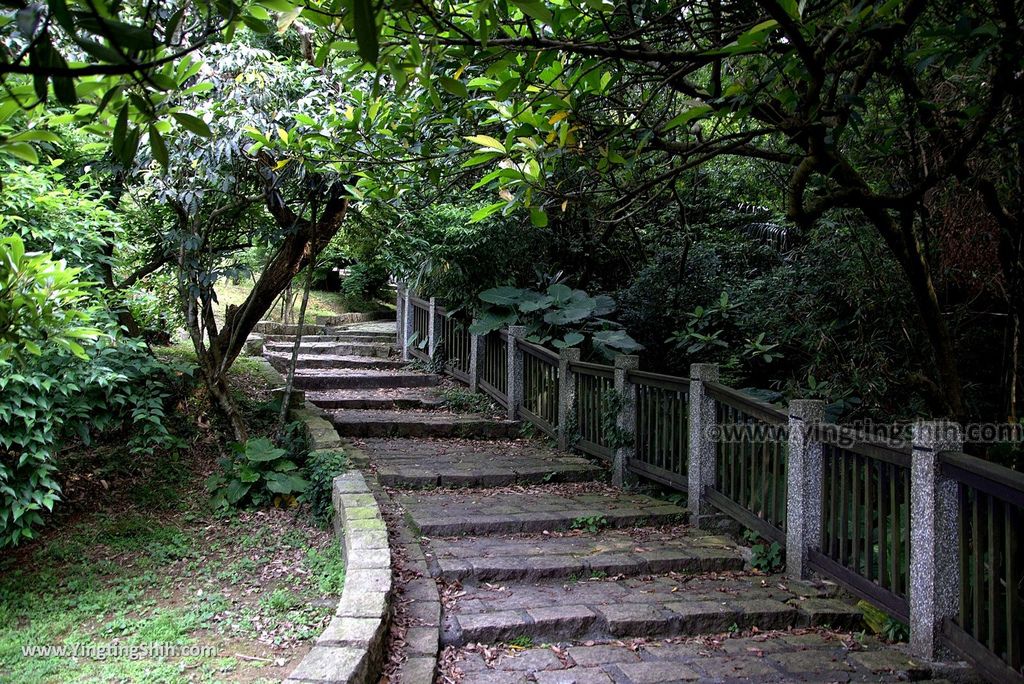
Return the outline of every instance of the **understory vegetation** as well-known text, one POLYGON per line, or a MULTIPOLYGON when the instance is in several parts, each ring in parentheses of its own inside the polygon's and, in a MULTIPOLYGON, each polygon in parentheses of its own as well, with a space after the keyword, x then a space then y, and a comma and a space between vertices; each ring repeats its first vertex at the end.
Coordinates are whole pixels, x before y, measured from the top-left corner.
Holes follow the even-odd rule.
MULTIPOLYGON (((37 543, 5 551, 0 563, 0 673, 14 681, 281 681, 296 664, 330 619, 345 579, 339 546, 324 522, 323 503, 294 510, 285 505, 220 511, 203 486, 208 476, 218 473, 223 431, 205 393, 185 376, 171 395, 165 423, 174 426, 172 442, 125 459, 125 435, 118 433, 101 434, 89 443, 65 443, 56 460, 63 485, 60 505, 37 543), (74 658, 56 654, 25 657, 23 650, 41 645, 63 647, 103 644, 142 648, 155 643, 170 647, 211 646, 217 653, 175 656, 142 653, 141 658, 74 658)), ((273 423, 277 406, 269 399, 267 383, 253 362, 240 362, 231 376, 231 388, 254 430, 273 423)), ((169 368, 193 356, 181 345, 158 355, 169 368)), ((305 467, 308 449, 302 439, 292 439, 294 458, 305 467)), ((322 500, 322 486, 314 489, 322 500)))
MULTIPOLYGON (((29 570, 9 558, 66 556, 60 601, 81 585, 99 597, 65 613, 52 635, 71 640, 165 623, 173 610, 187 635, 256 619, 264 604, 212 610, 198 605, 222 590, 197 584, 199 530, 296 520, 296 545, 274 551, 291 555, 321 539, 306 523, 328 521, 330 474, 346 466, 343 453, 310 455, 301 431, 248 380, 256 366, 242 351, 261 320, 293 324, 350 312, 391 313, 395 282, 441 302, 454 321, 480 334, 508 324, 525 325, 530 340, 556 348, 578 347, 585 362, 637 353, 643 370, 686 376, 691 363, 718 363, 723 381, 773 403, 806 397, 826 401, 830 421, 887 423, 941 417, 1022 429, 1021 322, 1024 311, 1024 52, 1022 0, 892 2, 668 0, 640 3, 530 0, 439 3, 162 0, 54 1, 0 9, 0 537, 5 575, 3 662, 56 601, 23 602, 19 595, 45 596, 50 569, 29 570), (112 594, 138 597, 147 613, 112 613, 112 594), (155 570, 163 555, 181 572, 169 584, 155 570)), ((964 449, 1007 466, 1024 468, 1022 441, 1003 438, 964 449)), ((455 391, 444 398, 452 411, 483 408, 455 391)), ((226 549, 214 567, 243 562, 226 549)), ((269 601, 288 613, 285 593, 269 601)))

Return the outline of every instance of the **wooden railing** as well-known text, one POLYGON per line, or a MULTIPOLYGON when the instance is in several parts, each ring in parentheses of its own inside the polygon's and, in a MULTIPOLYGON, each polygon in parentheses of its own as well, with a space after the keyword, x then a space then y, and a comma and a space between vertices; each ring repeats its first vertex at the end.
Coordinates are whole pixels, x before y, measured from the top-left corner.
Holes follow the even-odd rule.
POLYGON ((506 340, 507 334, 502 331, 493 331, 484 336, 483 355, 480 377, 480 388, 502 405, 507 407, 507 344, 506 340))
POLYGON ((688 447, 689 379, 634 370, 629 370, 626 378, 635 389, 636 424, 635 429, 635 455, 628 465, 632 472, 669 486, 685 490, 687 485, 688 447))
POLYGON ((559 358, 558 354, 541 346, 520 339, 517 343, 523 354, 523 393, 519 407, 520 414, 551 437, 557 436, 558 423, 559 381, 559 358))
POLYGON ((823 467, 823 521, 820 549, 811 551, 811 565, 820 572, 839 578, 857 594, 879 605, 904 622, 909 620, 908 594, 909 586, 911 447, 907 444, 884 443, 831 425, 818 425, 812 437, 822 445, 823 467))
POLYGON ((785 535, 787 495, 787 471, 786 467, 788 415, 774 406, 717 383, 705 383, 707 393, 715 400, 716 410, 717 451, 715 485, 711 500, 767 539, 784 543, 785 535))
POLYGON ((614 420, 614 414, 608 414, 614 410, 611 406, 614 401, 613 385, 614 371, 612 367, 604 365, 577 361, 568 364, 575 383, 576 409, 575 416, 578 435, 576 446, 584 452, 606 460, 612 458, 612 447, 608 439, 613 426, 609 423, 609 419, 614 420))
POLYGON ((472 339, 467 322, 450 315, 443 307, 436 307, 436 313, 441 328, 440 342, 438 346, 438 352, 444 361, 446 370, 457 379, 469 383, 469 377, 472 349, 472 339))
POLYGON ((412 355, 422 360, 429 360, 428 346, 429 342, 429 329, 430 307, 429 302, 415 297, 410 297, 412 309, 412 322, 413 340, 409 350, 412 355))
POLYGON ((948 643, 975 661, 990 676, 1006 682, 1020 676, 1024 661, 1024 547, 1021 543, 1020 532, 1024 523, 1024 474, 961 453, 943 452, 939 457, 944 475, 956 483, 959 508, 960 608, 959 617, 944 624, 944 635, 948 643))

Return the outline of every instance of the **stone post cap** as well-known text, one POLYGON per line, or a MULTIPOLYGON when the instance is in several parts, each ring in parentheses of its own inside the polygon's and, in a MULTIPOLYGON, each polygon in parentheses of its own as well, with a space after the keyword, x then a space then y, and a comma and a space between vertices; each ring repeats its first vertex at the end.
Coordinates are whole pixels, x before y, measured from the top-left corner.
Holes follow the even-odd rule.
POLYGON ((518 325, 508 326, 508 335, 512 337, 519 338, 525 338, 527 330, 527 326, 518 325))
POLYGON ((578 361, 581 356, 581 350, 577 347, 564 347, 559 350, 559 358, 574 361, 578 361))
POLYGON ((789 402, 788 411, 788 415, 792 418, 810 422, 819 422, 824 419, 824 415, 826 403, 821 400, 795 399, 789 402))
POLYGON ((614 367, 618 369, 639 369, 639 356, 633 355, 617 354, 614 358, 614 367))
POLYGON ((719 368, 718 364, 700 363, 691 364, 689 377, 693 380, 717 382, 719 378, 719 368))
POLYGON ((912 438, 915 449, 920 449, 936 451, 955 450, 962 448, 963 440, 963 430, 961 425, 955 421, 939 420, 918 420, 912 426, 912 438))

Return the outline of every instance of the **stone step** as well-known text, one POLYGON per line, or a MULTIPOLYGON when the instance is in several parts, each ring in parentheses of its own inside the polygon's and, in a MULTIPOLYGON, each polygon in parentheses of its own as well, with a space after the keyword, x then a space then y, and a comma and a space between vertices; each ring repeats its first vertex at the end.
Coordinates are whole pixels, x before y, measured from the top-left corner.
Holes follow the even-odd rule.
MULTIPOLYGON (((299 353, 311 355, 342 356, 374 356, 385 359, 391 355, 391 349, 390 345, 367 342, 338 342, 334 341, 318 342, 309 342, 304 339, 299 344, 299 353)), ((291 341, 283 341, 279 342, 266 342, 262 345, 265 352, 278 354, 291 353, 295 343, 291 341)))
POLYGON ((364 389, 426 387, 436 386, 439 382, 438 375, 408 372, 376 370, 349 370, 339 369, 328 371, 320 371, 305 369, 295 374, 295 386, 301 389, 320 390, 343 389, 364 389))
MULTIPOLYGON (((337 333, 329 334, 303 335, 302 343, 325 343, 329 342, 358 343, 376 343, 388 345, 395 342, 394 336, 384 334, 362 333, 337 333)), ((279 335, 273 334, 263 337, 267 343, 285 343, 294 344, 295 335, 279 335)))
POLYGON ((643 579, 609 579, 572 582, 510 583, 463 586, 453 611, 444 616, 444 643, 455 646, 474 642, 492 643, 527 637, 536 643, 598 639, 661 638, 685 635, 716 634, 738 629, 768 630, 827 625, 841 630, 861 628, 863 617, 858 608, 831 596, 831 585, 789 581, 784 577, 722 575, 686 576, 665 575, 643 579))
POLYGON ((341 329, 329 329, 331 334, 342 339, 357 340, 379 342, 384 342, 392 344, 396 343, 396 334, 393 332, 383 332, 365 331, 341 329))
POLYGON ((451 667, 461 673, 461 681, 509 684, 579 684, 713 682, 783 683, 789 682, 875 682, 937 681, 948 676, 946 682, 971 680, 963 664, 929 663, 913 657, 905 644, 886 644, 871 636, 838 635, 830 630, 797 629, 746 635, 724 635, 711 642, 703 638, 655 640, 632 644, 615 641, 567 645, 534 647, 525 649, 500 649, 485 659, 481 648, 472 647, 449 654, 451 667))
POLYGON ((551 579, 584 579, 608 576, 635 576, 673 572, 689 574, 743 570, 745 561, 737 545, 727 537, 709 535, 687 528, 674 528, 669 531, 646 531, 642 534, 607 529, 597 534, 541 535, 518 536, 509 538, 475 537, 431 540, 428 553, 432 575, 447 580, 486 582, 517 581, 533 582, 551 579))
MULTIPOLYGON (((385 358, 390 356, 391 348, 385 345, 362 343, 316 342, 309 342, 303 341, 300 345, 300 354, 321 355, 366 356, 385 358)), ((294 344, 287 342, 271 342, 264 345, 264 352, 269 353, 291 353, 294 344)))
MULTIPOLYGON (((255 332, 266 335, 294 335, 300 332, 300 326, 297 324, 285 324, 269 321, 259 321, 254 327, 255 332)), ((304 336, 324 334, 327 330, 326 326, 307 323, 301 327, 301 331, 304 336)))
POLYGON ((360 446, 376 466, 378 478, 384 485, 400 488, 435 487, 494 487, 552 482, 578 482, 604 478, 606 470, 583 458, 556 451, 535 440, 490 441, 453 439, 434 441, 410 439, 369 439, 360 446))
POLYGON ((486 534, 534 533, 548 531, 580 530, 676 524, 686 521, 687 513, 685 509, 645 495, 627 493, 607 487, 572 485, 532 486, 517 492, 477 490, 471 492, 406 494, 399 497, 399 502, 422 534, 429 537, 486 534))
POLYGON ((326 315, 317 315, 315 318, 318 325, 336 326, 349 325, 362 325, 377 322, 385 324, 389 322, 394 327, 394 320, 391 314, 381 313, 344 313, 346 314, 326 315))
POLYGON ((521 428, 520 423, 493 419, 475 414, 454 414, 438 412, 371 410, 351 410, 344 409, 328 412, 329 417, 340 435, 346 437, 458 437, 465 438, 498 439, 517 435, 521 428))
MULTIPOLYGON (((402 361, 366 356, 347 356, 316 354, 300 354, 296 362, 296 369, 378 369, 395 370, 403 368, 408 364, 402 361)), ((268 353, 264 357, 276 368, 283 373, 288 367, 291 360, 291 354, 273 353, 268 353)))
POLYGON ((343 409, 375 409, 379 410, 400 409, 440 409, 445 401, 430 388, 381 388, 377 389, 310 391, 306 393, 306 398, 324 410, 343 409))

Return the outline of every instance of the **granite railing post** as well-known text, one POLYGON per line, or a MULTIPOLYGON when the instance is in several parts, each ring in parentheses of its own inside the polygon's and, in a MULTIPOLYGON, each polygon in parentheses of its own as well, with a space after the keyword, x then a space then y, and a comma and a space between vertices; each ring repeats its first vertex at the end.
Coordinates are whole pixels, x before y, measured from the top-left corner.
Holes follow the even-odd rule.
POLYGON ((413 335, 413 316, 412 293, 407 289, 405 294, 402 318, 402 360, 407 361, 411 361, 411 347, 413 335))
POLYGON ((558 448, 563 451, 567 451, 571 446, 570 441, 574 438, 570 431, 575 421, 576 386, 570 363, 580 361, 580 348, 561 348, 559 354, 558 377, 559 381, 558 420, 558 448))
POLYGON ((910 648, 913 655, 926 660, 936 660, 939 656, 939 640, 944 619, 956 617, 959 611, 960 581, 958 522, 960 513, 956 482, 941 473, 938 456, 941 451, 961 451, 963 443, 961 426, 951 421, 917 422, 913 427, 913 445, 911 465, 910 538, 909 571, 910 648))
POLYGON ((427 350, 428 356, 431 362, 435 361, 435 354, 438 346, 437 303, 435 297, 429 298, 428 315, 428 339, 427 350))
POLYGON ((469 387, 470 391, 475 393, 480 391, 479 384, 483 368, 485 349, 485 336, 472 333, 470 333, 470 356, 468 372, 469 376, 469 387))
POLYGON ((691 364, 690 369, 688 434, 689 435, 688 466, 688 505, 691 515, 691 524, 699 527, 703 519, 712 517, 714 512, 705 495, 705 488, 714 486, 716 449, 716 421, 715 400, 706 393, 705 382, 716 382, 720 376, 717 364, 691 364))
POLYGON ((825 402, 817 400, 794 400, 789 403, 787 473, 786 569, 788 574, 795 579, 807 578, 811 572, 808 566, 808 549, 818 549, 821 543, 822 487, 822 443, 811 438, 809 428, 824 421, 825 402))
POLYGON ((399 282, 396 289, 396 346, 400 349, 404 348, 403 339, 405 329, 403 319, 405 309, 405 305, 404 301, 407 296, 407 291, 403 283, 399 282))
POLYGON ((614 389, 619 403, 616 414, 616 434, 613 455, 612 485, 621 488, 629 479, 629 464, 636 454, 636 388, 628 378, 628 370, 639 368, 639 357, 634 355, 617 355, 614 360, 614 389))
POLYGON ((507 385, 506 389, 508 408, 508 420, 516 420, 518 416, 518 406, 522 402, 524 386, 522 350, 518 348, 517 341, 526 337, 526 326, 509 326, 507 337, 507 385))

